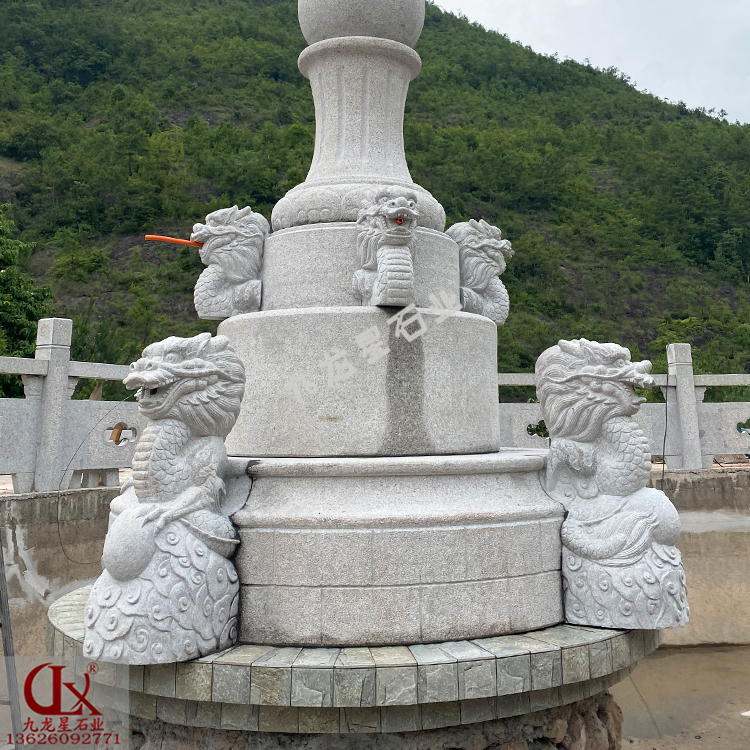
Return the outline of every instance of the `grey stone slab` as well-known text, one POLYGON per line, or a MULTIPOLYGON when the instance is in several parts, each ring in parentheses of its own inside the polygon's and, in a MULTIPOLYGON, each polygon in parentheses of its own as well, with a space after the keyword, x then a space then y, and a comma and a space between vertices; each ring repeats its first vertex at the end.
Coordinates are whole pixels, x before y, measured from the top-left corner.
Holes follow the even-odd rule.
POLYGON ((321 733, 338 734, 340 727, 340 712, 338 708, 305 708, 299 707, 299 727, 298 731, 301 733, 321 733))
POLYGON ((417 666, 411 667, 378 667, 376 671, 376 701, 378 706, 410 705, 417 703, 417 666))
POLYGON ((250 703, 271 706, 289 706, 291 702, 291 666, 301 651, 299 647, 274 649, 255 661, 251 669, 250 703))
POLYGON ((531 575, 514 577, 507 579, 507 597, 513 604, 510 614, 510 631, 515 632, 524 632, 555 625, 564 619, 559 571, 555 570, 531 575))
POLYGON ((493 658, 493 654, 477 645, 469 641, 453 641, 439 644, 441 650, 460 661, 479 660, 485 660, 493 658))
POLYGON ((251 667, 223 664, 213 664, 212 700, 216 702, 242 704, 246 704, 250 701, 251 667))
POLYGON ((581 682, 577 682, 561 685, 560 690, 561 698, 564 704, 570 703, 584 699, 585 695, 585 689, 586 681, 581 682))
POLYGON ((398 646, 394 647, 380 647, 370 649, 371 656, 377 667, 414 666, 418 665, 416 659, 408 648, 404 646, 398 646))
POLYGON ((585 645, 598 640, 593 632, 565 624, 552 627, 537 631, 525 636, 548 644, 563 647, 569 647, 585 645))
POLYGON ((423 704, 449 702, 458 700, 458 684, 457 665, 454 660, 452 663, 418 665, 418 701, 423 704))
POLYGON ((562 671, 561 648, 556 650, 531 654, 531 670, 532 680, 531 684, 532 690, 547 689, 557 687, 562 684, 562 671))
POLYGON ((333 707, 333 676, 334 670, 330 668, 302 668, 294 667, 292 670, 291 705, 302 707, 333 707))
POLYGON ((561 569, 562 546, 560 532, 559 521, 551 520, 539 520, 540 532, 541 569, 545 571, 556 571, 561 569))
POLYGON ((532 686, 531 661, 531 654, 508 656, 496 660, 497 695, 501 696, 530 691, 532 686))
POLYGON ((531 646, 526 643, 519 643, 518 636, 501 636, 497 637, 478 639, 474 639, 470 642, 477 646, 499 658, 518 655, 529 654, 532 647, 538 646, 538 642, 530 642, 531 646))
POLYGON ((421 591, 421 640, 440 642, 460 639, 466 635, 466 629, 462 622, 465 616, 461 613, 482 611, 481 622, 475 622, 473 632, 479 635, 490 635, 510 629, 511 615, 516 603, 509 595, 509 578, 493 580, 438 584, 424 587, 421 591))
POLYGON ((519 694, 500 696, 496 699, 496 718, 500 719, 515 716, 519 716, 530 712, 529 706, 530 702, 529 698, 530 694, 529 692, 519 694))
POLYGON ((583 645, 581 646, 563 648, 561 657, 562 659, 562 678, 563 684, 578 682, 589 679, 590 675, 589 645, 583 645))
POLYGON ((221 704, 221 729, 241 731, 257 731, 259 727, 259 706, 255 705, 221 704))
POLYGON ((167 723, 182 725, 186 725, 186 702, 180 699, 161 697, 157 697, 157 704, 156 715, 158 719, 167 723))
POLYGON ((145 692, 158 696, 175 698, 176 689, 176 665, 173 663, 146 666, 144 674, 144 688, 145 692))
POLYGON ((592 678, 602 677, 609 674, 614 671, 612 665, 612 658, 610 640, 589 644, 590 672, 592 678))
POLYGON ((321 668, 334 667, 338 658, 340 653, 340 649, 318 648, 304 648, 299 654, 292 665, 294 669, 301 668, 321 668))
POLYGON ((253 668, 263 667, 278 668, 291 668, 302 650, 301 648, 291 647, 284 647, 280 648, 274 648, 253 662, 253 668))
POLYGON ((375 532, 373 538, 373 576, 372 580, 374 585, 400 585, 450 582, 466 579, 466 544, 464 538, 465 530, 436 529, 387 529, 375 532))
POLYGON ((376 681, 376 669, 370 668, 354 669, 350 668, 342 669, 337 668, 333 670, 334 674, 334 692, 333 705, 341 707, 368 707, 376 705, 375 685, 376 681))
POLYGON ((375 662, 369 648, 365 647, 357 647, 353 648, 345 648, 341 649, 335 664, 335 668, 358 668, 375 667, 375 662))
POLYGON ((297 642, 312 645, 322 645, 321 628, 322 590, 314 587, 268 586, 250 586, 243 585, 241 589, 240 606, 241 611, 240 624, 240 637, 244 642, 271 645, 281 643, 297 642))
POLYGON ((118 669, 116 675, 116 681, 119 687, 123 687, 136 692, 144 692, 145 682, 145 667, 141 665, 117 665, 118 669))
POLYGON ((461 710, 458 701, 453 702, 448 702, 425 704, 421 706, 422 729, 426 730, 459 725, 461 722, 461 710))
POLYGON ((529 711, 534 712, 558 706, 563 703, 559 686, 547 689, 534 691, 529 696, 529 711))
POLYGON ((467 531, 467 547, 479 553, 470 555, 467 561, 467 578, 475 580, 504 578, 537 573, 542 570, 541 560, 540 528, 537 521, 506 524, 469 527, 467 531))
POLYGON ((372 567, 373 556, 372 547, 372 534, 371 530, 355 531, 283 530, 277 529, 274 536, 275 558, 274 583, 281 586, 368 586, 373 582, 372 567))
POLYGON ((176 676, 176 698, 194 701, 212 701, 212 665, 195 662, 186 662, 177 665, 176 676))
POLYGON ((463 701, 497 696, 496 671, 496 664, 495 659, 485 659, 459 662, 457 666, 458 676, 458 698, 463 701))
POLYGON ((240 532, 243 554, 237 556, 237 568, 243 582, 250 584, 274 584, 274 530, 248 529, 241 529, 240 532))
POLYGON ((454 663, 458 660, 448 652, 442 649, 442 644, 425 644, 423 645, 414 645, 408 647, 419 666, 424 665, 443 664, 454 663))
POLYGON ((377 733, 381 731, 380 712, 382 711, 378 708, 342 708, 340 712, 340 731, 343 734, 358 733, 377 733))
POLYGON ((420 588, 415 586, 375 587, 322 588, 321 645, 334 645, 344 642, 353 645, 364 645, 381 643, 420 642, 420 588))
POLYGON ((299 729, 299 708, 294 707, 262 705, 259 708, 259 731, 274 732, 298 733, 299 729))
POLYGON ((420 706, 416 705, 409 705, 407 706, 395 706, 383 707, 381 710, 381 732, 389 733, 417 731, 421 729, 421 719, 420 706))
POLYGON ((259 667, 253 667, 251 674, 250 703, 266 706, 291 706, 291 668, 259 667))
POLYGON ((644 658, 645 654, 644 635, 644 631, 640 630, 634 630, 630 632, 631 642, 631 654, 633 661, 639 661, 644 658))
POLYGON ((610 641, 610 645, 612 653, 613 669, 618 670, 628 667, 632 663, 630 648, 630 639, 627 634, 622 634, 614 638, 610 641))
POLYGON ((187 701, 185 710, 186 718, 185 722, 187 726, 194 727, 219 728, 221 725, 221 720, 222 704, 218 703, 199 701, 187 701))
POLYGON ((130 712, 134 715, 143 718, 153 720, 157 718, 157 700, 156 696, 147 694, 142 692, 132 692, 130 698, 130 712))
POLYGON ((274 649, 272 646, 249 645, 241 645, 232 648, 215 657, 212 661, 212 663, 250 666, 274 649))
POLYGON ((460 701, 460 708, 461 724, 470 724, 493 720, 496 716, 496 698, 477 698, 479 699, 464 700, 460 701))

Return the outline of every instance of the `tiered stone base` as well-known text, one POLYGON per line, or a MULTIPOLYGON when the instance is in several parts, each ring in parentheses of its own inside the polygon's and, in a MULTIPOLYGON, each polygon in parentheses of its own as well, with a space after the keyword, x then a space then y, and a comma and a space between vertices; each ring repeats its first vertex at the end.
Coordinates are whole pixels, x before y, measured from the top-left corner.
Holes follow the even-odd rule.
POLYGON ((615 631, 562 625, 518 635, 406 647, 336 648, 300 648, 242 645, 194 662, 137 667, 99 663, 93 671, 81 652, 83 608, 89 591, 85 588, 64 596, 50 608, 50 654, 82 675, 92 672, 95 704, 128 713, 145 741, 175 741, 173 747, 199 748, 347 748, 376 746, 390 748, 499 748, 516 741, 503 750, 550 750, 566 740, 565 750, 606 750, 609 734, 617 735, 616 724, 608 717, 604 691, 629 675, 637 661, 658 647, 660 631, 615 631))
POLYGON ((590 698, 570 704, 515 717, 484 722, 480 724, 401 734, 384 735, 319 735, 259 734, 184 727, 159 721, 133 719, 131 725, 131 750, 270 750, 397 750, 551 750, 620 750, 622 737, 622 712, 609 693, 603 692, 590 698))

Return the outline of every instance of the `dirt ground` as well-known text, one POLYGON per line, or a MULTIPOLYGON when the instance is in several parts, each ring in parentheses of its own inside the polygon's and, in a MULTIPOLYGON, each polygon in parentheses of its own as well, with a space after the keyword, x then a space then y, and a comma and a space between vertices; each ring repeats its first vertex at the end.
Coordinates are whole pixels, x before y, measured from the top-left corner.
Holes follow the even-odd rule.
POLYGON ((623 750, 750 750, 750 646, 727 647, 662 648, 641 662, 629 679, 611 689, 625 716, 623 750))

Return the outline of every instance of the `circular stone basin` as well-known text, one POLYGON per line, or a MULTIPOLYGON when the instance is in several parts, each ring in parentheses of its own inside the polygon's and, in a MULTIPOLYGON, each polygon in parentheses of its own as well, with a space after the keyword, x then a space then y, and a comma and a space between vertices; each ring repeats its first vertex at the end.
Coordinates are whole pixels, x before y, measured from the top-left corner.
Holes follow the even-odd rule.
MULTIPOLYGON (((514 716, 572 703, 599 693, 628 676, 638 661, 658 647, 662 631, 621 631, 563 625, 517 635, 403 647, 319 648, 293 648, 264 645, 241 645, 198 661, 148 667, 99 663, 93 675, 97 700, 136 716, 177 724, 235 730, 299 733, 404 732, 473 723, 514 716), (130 693, 116 686, 130 685, 130 693)), ((62 597, 49 608, 49 655, 74 667, 78 674, 85 674, 90 662, 82 656, 83 610, 91 587, 84 587, 62 597)))

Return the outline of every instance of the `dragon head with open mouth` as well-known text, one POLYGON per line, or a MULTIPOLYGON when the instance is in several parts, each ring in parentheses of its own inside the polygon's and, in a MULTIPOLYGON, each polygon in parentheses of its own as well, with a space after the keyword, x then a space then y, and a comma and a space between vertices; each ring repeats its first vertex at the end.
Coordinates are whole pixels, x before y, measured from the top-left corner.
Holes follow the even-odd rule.
POLYGON ((213 337, 208 333, 202 333, 192 338, 171 337, 146 347, 138 361, 131 364, 131 371, 123 381, 127 389, 138 389, 137 398, 140 411, 151 420, 177 418, 187 423, 196 435, 217 435, 226 437, 237 417, 244 391, 244 367, 229 344, 228 338, 221 336, 213 337))

